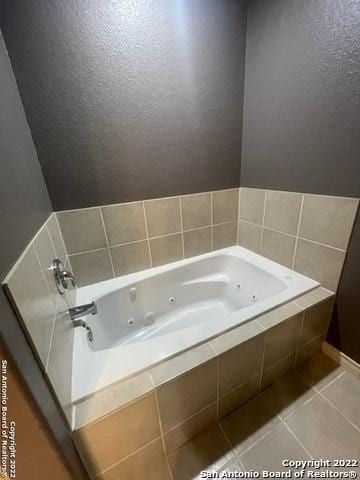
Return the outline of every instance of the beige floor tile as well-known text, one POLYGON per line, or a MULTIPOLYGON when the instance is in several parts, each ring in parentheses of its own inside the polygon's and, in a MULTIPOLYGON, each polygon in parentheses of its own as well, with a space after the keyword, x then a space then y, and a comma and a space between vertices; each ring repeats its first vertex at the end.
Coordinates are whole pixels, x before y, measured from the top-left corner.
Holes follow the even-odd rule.
MULTIPOLYGON (((235 459, 231 461, 226 465, 218 470, 218 473, 221 474, 225 475, 225 471, 227 474, 231 472, 242 472, 245 470, 244 469, 239 459, 237 458, 235 458, 235 459)), ((232 478, 228 476, 227 478, 232 478)), ((222 477, 225 478, 227 477, 222 477)))
POLYGON ((262 472, 263 470, 275 472, 276 471, 284 471, 289 470, 281 464, 284 459, 293 460, 308 460, 309 456, 301 445, 282 422, 273 428, 270 433, 243 454, 240 458, 244 465, 246 470, 254 469, 255 471, 262 472))
POLYGON ((235 457, 218 425, 214 426, 202 433, 191 441, 170 455, 168 458, 174 480, 186 480, 191 479, 199 475, 202 470, 219 470, 223 465, 227 464, 235 457))
POLYGON ((288 418, 286 422, 298 439, 310 454, 315 458, 334 459, 345 458, 356 459, 360 458, 360 432, 353 427, 343 416, 324 399, 317 395, 288 418))
POLYGON ((324 388, 327 384, 333 380, 345 370, 324 354, 320 352, 308 360, 295 368, 305 379, 307 381, 317 389, 324 388))
POLYGON ((273 426, 280 422, 279 418, 260 395, 253 399, 237 410, 224 418, 221 422, 225 432, 236 452, 241 453, 250 446, 263 435, 271 430, 273 426))
POLYGON ((346 372, 323 390, 322 389, 322 394, 337 408, 354 424, 360 429, 360 378, 348 372, 346 372))
POLYGON ((283 418, 284 418, 301 406, 304 402, 310 398, 317 392, 295 372, 291 371, 262 392, 262 396, 271 407, 283 418))

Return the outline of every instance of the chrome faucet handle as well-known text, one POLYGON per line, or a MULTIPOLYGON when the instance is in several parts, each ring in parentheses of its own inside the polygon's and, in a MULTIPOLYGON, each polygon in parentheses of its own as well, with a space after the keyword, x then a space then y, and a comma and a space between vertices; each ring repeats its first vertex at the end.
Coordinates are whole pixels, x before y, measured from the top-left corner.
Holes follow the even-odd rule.
POLYGON ((65 270, 61 272, 61 275, 63 282, 67 282, 70 281, 73 287, 77 287, 75 279, 72 273, 68 271, 65 270))
POLYGON ((58 292, 62 295, 68 291, 68 282, 70 281, 73 286, 76 287, 76 282, 74 277, 72 273, 66 270, 65 269, 63 264, 60 259, 55 259, 52 264, 51 268, 53 271, 58 292))

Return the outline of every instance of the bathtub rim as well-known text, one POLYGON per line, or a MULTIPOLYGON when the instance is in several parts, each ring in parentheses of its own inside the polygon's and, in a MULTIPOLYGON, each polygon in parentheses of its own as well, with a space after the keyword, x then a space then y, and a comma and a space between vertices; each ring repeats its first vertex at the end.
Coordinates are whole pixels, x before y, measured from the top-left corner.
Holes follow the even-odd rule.
MULTIPOLYGON (((207 258, 224 255, 236 256, 257 267, 270 273, 285 283, 287 288, 277 295, 281 298, 274 303, 274 296, 263 301, 257 313, 252 313, 245 319, 237 321, 230 326, 223 326, 216 332, 205 336, 199 340, 192 341, 191 345, 181 348, 175 352, 167 353, 164 357, 125 374, 106 371, 107 375, 111 377, 110 381, 102 379, 101 384, 94 388, 80 388, 78 383, 74 385, 78 378, 84 378, 79 372, 79 368, 84 373, 88 363, 82 358, 90 355, 100 357, 104 355, 106 367, 114 364, 115 350, 121 348, 121 345, 107 350, 90 351, 83 331, 75 330, 73 357, 72 400, 74 404, 108 388, 112 385, 131 378, 160 364, 213 339, 228 332, 250 323, 258 317, 268 313, 281 306, 288 303, 320 286, 318 282, 241 246, 229 247, 142 271, 126 275, 95 284, 79 288, 77 292, 77 304, 86 303, 99 298, 124 287, 129 287, 135 282, 158 276, 165 272, 190 264, 195 264, 207 258), (294 285, 288 286, 294 280, 298 281, 302 280, 312 285, 295 294, 288 295, 294 285), (79 358, 83 367, 77 367, 79 358), (290 280, 285 279, 286 275, 290 275, 290 280), (266 307, 266 302, 271 305, 266 307)), ((101 362, 91 359, 95 370, 101 362)), ((234 318, 237 312, 233 312, 230 316, 234 318)), ((194 331, 196 327, 188 327, 188 333, 190 328, 194 331)), ((256 305, 242 309, 251 308, 256 305)))

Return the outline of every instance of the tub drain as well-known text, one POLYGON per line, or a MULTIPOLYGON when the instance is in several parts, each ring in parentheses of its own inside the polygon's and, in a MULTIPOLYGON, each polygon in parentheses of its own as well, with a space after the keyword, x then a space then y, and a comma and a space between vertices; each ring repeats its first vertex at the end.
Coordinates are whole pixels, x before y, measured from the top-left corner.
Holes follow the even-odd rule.
POLYGON ((174 297, 170 297, 169 300, 169 304, 175 304, 176 302, 176 298, 174 297))

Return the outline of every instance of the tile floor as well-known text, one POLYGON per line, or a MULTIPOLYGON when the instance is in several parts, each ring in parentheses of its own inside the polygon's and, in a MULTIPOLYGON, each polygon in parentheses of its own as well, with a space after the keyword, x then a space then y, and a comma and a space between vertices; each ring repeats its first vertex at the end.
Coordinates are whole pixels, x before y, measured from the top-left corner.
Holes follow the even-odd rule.
MULTIPOLYGON (((222 471, 266 470, 275 471, 287 470, 282 466, 282 459, 298 460, 319 459, 360 459, 360 379, 339 366, 324 354, 320 353, 281 378, 277 382, 203 433, 170 455, 168 461, 173 480, 184 480, 199 478, 201 470, 222 471)), ((360 467, 356 472, 360 479, 360 467)), ((345 471, 341 468, 336 471, 345 471)))

